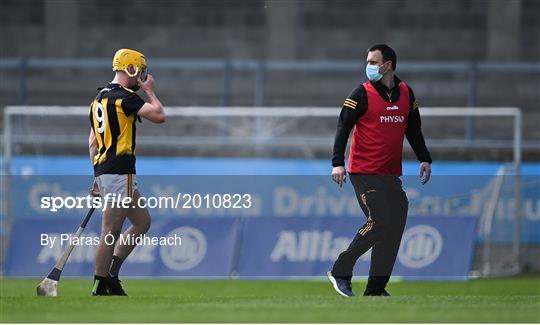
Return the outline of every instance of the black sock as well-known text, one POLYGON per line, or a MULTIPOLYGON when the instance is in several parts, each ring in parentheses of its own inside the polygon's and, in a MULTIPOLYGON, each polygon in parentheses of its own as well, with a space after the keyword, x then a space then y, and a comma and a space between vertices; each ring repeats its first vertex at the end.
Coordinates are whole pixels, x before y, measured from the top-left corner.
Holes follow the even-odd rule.
POLYGON ((109 275, 112 277, 118 277, 119 271, 123 262, 123 261, 120 257, 116 256, 113 256, 109 272, 109 275))
POLYGON ((94 275, 94 283, 92 292, 95 293, 99 293, 101 294, 106 288, 106 277, 98 276, 99 275, 94 275))

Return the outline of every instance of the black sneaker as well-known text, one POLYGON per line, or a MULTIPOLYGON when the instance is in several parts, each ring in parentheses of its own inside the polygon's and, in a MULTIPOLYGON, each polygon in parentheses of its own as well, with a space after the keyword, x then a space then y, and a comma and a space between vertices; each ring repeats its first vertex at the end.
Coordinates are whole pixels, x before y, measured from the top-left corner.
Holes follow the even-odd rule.
POLYGON ((92 295, 95 296, 106 296, 110 295, 108 288, 108 282, 106 278, 101 278, 99 279, 94 279, 94 283, 92 291, 92 295))
POLYGON ((381 291, 370 291, 366 290, 363 295, 364 296, 390 296, 390 294, 384 289, 381 291))
POLYGON ((351 280, 347 278, 339 277, 334 277, 331 272, 332 271, 328 271, 327 276, 329 280, 333 286, 334 290, 339 294, 344 297, 353 297, 354 295, 351 285, 351 280))
POLYGON ((109 277, 107 278, 108 282, 108 290, 110 294, 110 295, 123 296, 127 296, 126 292, 124 291, 122 287, 121 282, 117 276, 114 277, 109 277))

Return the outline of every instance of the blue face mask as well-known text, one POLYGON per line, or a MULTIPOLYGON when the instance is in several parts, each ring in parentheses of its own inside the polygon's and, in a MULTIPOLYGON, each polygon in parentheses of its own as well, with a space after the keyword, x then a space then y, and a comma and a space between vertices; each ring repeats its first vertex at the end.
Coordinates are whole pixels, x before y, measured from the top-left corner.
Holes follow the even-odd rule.
POLYGON ((366 66, 366 75, 369 80, 375 82, 379 81, 383 76, 379 71, 380 66, 368 64, 366 66))

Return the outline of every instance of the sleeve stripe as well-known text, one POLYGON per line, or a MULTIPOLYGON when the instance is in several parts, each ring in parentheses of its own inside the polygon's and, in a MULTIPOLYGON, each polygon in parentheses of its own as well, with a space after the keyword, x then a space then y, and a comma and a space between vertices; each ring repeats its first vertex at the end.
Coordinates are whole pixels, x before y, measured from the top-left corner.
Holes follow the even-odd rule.
POLYGON ((355 108, 357 107, 352 105, 347 102, 346 101, 343 105, 343 106, 353 109, 357 109, 355 108))
POLYGON ((351 99, 347 98, 345 101, 345 102, 349 102, 354 105, 356 106, 357 104, 357 102, 351 99))

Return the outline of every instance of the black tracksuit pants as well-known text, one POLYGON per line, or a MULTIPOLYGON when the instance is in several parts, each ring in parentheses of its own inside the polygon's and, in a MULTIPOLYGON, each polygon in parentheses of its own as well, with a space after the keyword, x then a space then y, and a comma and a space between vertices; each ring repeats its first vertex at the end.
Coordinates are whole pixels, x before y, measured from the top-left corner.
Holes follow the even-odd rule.
POLYGON ((339 255, 333 266, 332 275, 351 279, 354 266, 359 257, 372 248, 371 263, 366 292, 380 292, 385 288, 392 272, 399 248, 407 217, 408 207, 408 201, 405 193, 402 188, 401 180, 396 176, 350 174, 350 179, 361 207, 367 218, 367 222, 358 231, 347 249, 339 255))

